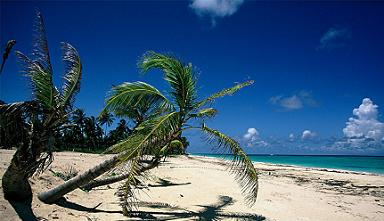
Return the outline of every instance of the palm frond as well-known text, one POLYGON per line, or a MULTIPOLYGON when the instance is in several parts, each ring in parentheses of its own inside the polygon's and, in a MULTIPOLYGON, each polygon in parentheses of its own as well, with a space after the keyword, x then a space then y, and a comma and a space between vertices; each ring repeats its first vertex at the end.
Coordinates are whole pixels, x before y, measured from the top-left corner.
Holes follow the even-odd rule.
POLYGON ((228 95, 232 95, 233 94, 244 87, 248 86, 253 84, 255 82, 252 80, 250 80, 243 83, 238 84, 232 87, 228 88, 225 89, 212 95, 205 99, 197 103, 195 108, 198 108, 206 104, 207 103, 211 102, 218 98, 228 95))
POLYGON ((161 158, 156 158, 158 157, 153 158, 149 161, 143 157, 139 156, 132 159, 129 163, 129 168, 128 173, 126 173, 127 177, 124 184, 120 186, 116 194, 120 199, 120 204, 122 207, 123 215, 127 216, 132 215, 132 212, 134 212, 134 209, 138 208, 138 201, 136 195, 142 188, 138 188, 143 182, 149 178, 147 172, 149 170, 157 166, 160 162, 161 158), (143 163, 146 161, 148 163, 143 163))
POLYGON ((215 116, 219 112, 216 109, 212 108, 205 108, 200 110, 196 113, 190 114, 190 117, 195 118, 211 118, 215 116))
POLYGON ((196 91, 195 87, 196 83, 193 73, 193 68, 191 64, 185 65, 179 60, 171 56, 161 54, 153 52, 149 52, 144 55, 139 63, 139 66, 144 73, 153 68, 158 68, 164 72, 164 76, 165 80, 169 83, 172 89, 173 89, 171 93, 174 99, 182 111, 188 112, 193 106, 193 104, 196 98, 196 91))
POLYGON ((171 136, 177 132, 178 128, 177 122, 178 118, 178 112, 171 112, 171 113, 152 119, 146 121, 141 124, 140 125, 133 134, 124 140, 108 148, 108 152, 118 153, 122 153, 120 159, 121 162, 126 162, 137 156, 141 153, 145 153, 147 148, 159 148, 170 142, 171 136))
POLYGON ((60 106, 65 108, 68 104, 72 104, 74 100, 74 96, 79 92, 80 88, 80 83, 82 75, 82 66, 79 55, 76 49, 71 45, 67 43, 61 42, 63 54, 62 57, 65 64, 65 69, 64 82, 62 90, 60 102, 60 106))
POLYGON ((0 107, 0 113, 6 117, 9 116, 13 115, 22 114, 36 108, 37 107, 37 103, 33 101, 27 101, 23 102, 18 102, 6 104, 1 104, 0 107))
POLYGON ((133 190, 133 187, 137 186, 139 176, 143 177, 141 169, 138 163, 144 153, 145 154, 147 149, 151 148, 158 149, 172 138, 168 135, 174 134, 177 128, 176 124, 178 117, 178 112, 173 112, 154 119, 143 122, 134 134, 130 136, 125 140, 109 148, 110 152, 120 153, 120 162, 129 162, 131 166, 130 165, 129 175, 124 185, 120 187, 117 193, 120 199, 120 205, 122 206, 124 215, 128 215, 130 211, 132 211, 135 199, 135 194, 133 190))
POLYGON ((227 151, 229 151, 234 155, 233 159, 232 172, 234 173, 242 188, 243 193, 246 195, 245 198, 246 202, 250 205, 254 205, 256 201, 258 189, 258 176, 256 170, 251 161, 246 154, 237 141, 216 130, 206 127, 204 124, 201 129, 209 136, 207 138, 208 142, 216 144, 219 148, 223 148, 227 151))
POLYGON ((139 82, 127 82, 117 86, 113 87, 111 91, 109 92, 109 96, 106 101, 106 105, 104 109, 113 112, 117 115, 121 115, 128 114, 136 109, 136 111, 141 109, 143 110, 147 108, 155 107, 157 109, 167 110, 172 110, 173 108, 172 104, 169 101, 161 92, 154 87, 146 83, 138 81, 139 82))
POLYGON ((135 157, 137 158, 134 158, 129 162, 130 166, 128 173, 129 173, 123 185, 121 185, 116 193, 116 194, 119 198, 120 202, 120 206, 121 206, 123 211, 123 215, 127 216, 135 209, 135 205, 137 205, 136 201, 137 201, 135 194, 134 189, 139 183, 139 177, 141 174, 140 167, 138 162, 139 162, 140 157, 135 157))
POLYGON ((34 25, 33 47, 32 51, 33 57, 35 57, 37 62, 39 63, 44 71, 44 72, 48 73, 52 76, 52 69, 49 52, 47 38, 45 32, 45 28, 42 13, 38 11, 36 13, 36 19, 34 25))
POLYGON ((41 63, 32 60, 20 52, 16 50, 16 54, 18 57, 20 62, 23 67, 23 71, 31 80, 31 86, 35 97, 46 109, 51 109, 55 107, 55 97, 58 93, 56 89, 53 85, 52 78, 52 74, 43 67, 41 63))

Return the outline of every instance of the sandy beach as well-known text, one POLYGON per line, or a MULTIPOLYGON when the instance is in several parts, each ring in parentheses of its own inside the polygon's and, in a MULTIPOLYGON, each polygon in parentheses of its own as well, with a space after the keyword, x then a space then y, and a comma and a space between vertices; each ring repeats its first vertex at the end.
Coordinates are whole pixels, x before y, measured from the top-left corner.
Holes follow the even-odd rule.
MULTIPOLYGON (((44 204, 37 199, 36 194, 64 182, 48 170, 42 175, 33 177, 30 181, 34 192, 33 207, 36 216, 51 220, 82 220, 86 221, 107 220, 253 220, 312 220, 323 221, 336 220, 340 221, 383 220, 384 214, 384 176, 335 170, 317 169, 267 164, 255 164, 259 172, 259 194, 256 205, 249 207, 245 204, 239 187, 228 170, 227 162, 219 159, 191 156, 179 156, 169 158, 157 168, 150 171, 146 185, 137 195, 140 200, 137 210, 141 212, 134 217, 126 217, 122 215, 118 199, 115 193, 120 184, 115 184, 97 188, 87 193, 78 189, 66 195, 66 201, 51 205, 44 204)), ((111 156, 105 155, 89 154, 70 152, 55 153, 55 158, 50 170, 57 172, 67 171, 72 167, 81 172, 97 164, 111 156)), ((0 198, 0 213, 3 220, 20 220, 13 209, 4 198, 1 189, 0 198)), ((0 150, 0 176, 2 176, 14 152, 9 150, 0 150)))

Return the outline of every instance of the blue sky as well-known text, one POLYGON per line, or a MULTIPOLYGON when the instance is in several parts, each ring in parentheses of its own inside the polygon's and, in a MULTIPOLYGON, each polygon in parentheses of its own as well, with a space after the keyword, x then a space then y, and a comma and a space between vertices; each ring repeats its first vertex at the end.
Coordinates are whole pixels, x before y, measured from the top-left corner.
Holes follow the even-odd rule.
MULTIPOLYGON (((84 68, 81 91, 77 97, 76 106, 85 109, 87 114, 97 115, 103 106, 106 93, 112 86, 127 81, 145 81, 164 90, 168 89, 159 72, 154 72, 144 76, 139 75, 136 65, 138 58, 146 51, 171 52, 186 62, 191 62, 197 67, 199 94, 204 97, 221 89, 249 79, 255 80, 254 86, 244 89, 234 96, 224 98, 214 104, 220 114, 208 123, 211 127, 219 129, 239 140, 249 153, 316 154, 359 154, 384 155, 384 95, 384 40, 384 2, 265 2, 234 0, 189 1, 97 2, 31 2, 1 1, 1 42, 2 48, 8 39, 17 39, 14 49, 28 54, 31 48, 32 30, 35 9, 39 8, 44 16, 50 51, 55 73, 55 83, 60 86, 62 70, 59 42, 64 41, 76 47, 81 56, 84 68)), ((7 102, 25 100, 31 97, 25 77, 20 74, 16 59, 13 53, 9 58, 0 79, 0 97, 7 102)), ((201 140, 199 134, 190 132, 191 152, 210 152, 209 148, 201 140)))

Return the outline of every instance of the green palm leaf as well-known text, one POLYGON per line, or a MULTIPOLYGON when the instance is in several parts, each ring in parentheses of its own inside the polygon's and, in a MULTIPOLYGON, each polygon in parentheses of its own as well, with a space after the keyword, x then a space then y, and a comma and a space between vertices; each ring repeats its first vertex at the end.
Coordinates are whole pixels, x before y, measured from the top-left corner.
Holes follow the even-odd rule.
POLYGON ((49 110, 55 107, 55 97, 58 93, 56 89, 53 86, 51 73, 44 69, 44 67, 38 61, 33 61, 29 58, 20 52, 16 50, 16 55, 18 56, 19 60, 23 67, 23 71, 31 80, 31 86, 35 97, 43 106, 49 110))
POLYGON ((120 186, 119 189, 116 194, 119 198, 120 202, 120 206, 122 207, 123 213, 126 216, 130 215, 129 214, 134 208, 136 204, 136 199, 134 189, 139 183, 138 179, 141 174, 140 167, 138 163, 140 158, 141 157, 135 157, 128 163, 130 163, 130 167, 128 173, 129 173, 123 185, 120 186))
POLYGON ((252 80, 250 80, 243 83, 238 84, 232 87, 228 88, 216 93, 201 101, 196 104, 196 108, 198 108, 208 103, 213 101, 218 98, 228 95, 232 95, 233 94, 244 87, 248 86, 253 84, 255 82, 252 80))
POLYGON ((127 82, 117 86, 113 87, 108 98, 107 97, 106 105, 104 109, 113 112, 118 115, 122 115, 126 112, 142 107, 151 107, 155 106, 160 109, 173 109, 172 105, 164 95, 154 87, 146 83, 137 81, 139 82, 127 82))
POLYGON ((230 151, 234 156, 233 160, 232 171, 236 176, 236 178, 239 182, 242 187, 242 192, 246 195, 245 198, 246 202, 250 205, 254 205, 256 201, 258 189, 258 176, 256 170, 251 161, 248 157, 244 151, 240 146, 238 142, 218 131, 207 127, 204 124, 201 129, 208 135, 208 141, 211 143, 215 143, 219 148, 223 148, 227 151, 230 151))
POLYGON ((200 110, 196 113, 190 114, 190 117, 195 118, 211 118, 215 116, 219 112, 216 109, 212 108, 205 108, 200 110))
POLYGON ((170 141, 172 135, 176 133, 178 129, 178 112, 171 112, 171 113, 148 120, 139 125, 139 126, 133 134, 123 141, 116 144, 111 147, 106 151, 116 153, 122 153, 120 162, 125 162, 131 160, 133 157, 138 156, 142 153, 146 152, 145 148, 159 148, 163 146, 170 141))
POLYGON ((171 56, 161 54, 153 52, 147 52, 143 57, 139 63, 139 67, 140 67, 144 73, 153 68, 158 68, 164 72, 164 76, 165 80, 169 83, 172 89, 171 94, 178 105, 181 111, 187 112, 192 109, 194 102, 196 98, 196 91, 195 86, 196 82, 193 75, 193 69, 191 64, 185 65, 175 58, 171 56))
POLYGON ((55 100, 58 94, 57 91, 53 85, 52 76, 52 69, 48 47, 47 39, 45 33, 45 29, 44 25, 43 18, 40 12, 37 12, 34 31, 33 45, 32 52, 33 60, 24 55, 20 52, 16 52, 23 67, 23 71, 26 75, 30 77, 31 81, 31 85, 34 95, 38 101, 40 101, 45 108, 50 109, 54 108, 57 105, 55 100))
POLYGON ((68 104, 72 104, 75 96, 79 92, 80 88, 80 82, 82 75, 82 66, 79 55, 76 49, 71 45, 67 43, 62 42, 63 60, 65 64, 65 70, 64 83, 61 96, 60 102, 62 107, 66 107, 68 104))

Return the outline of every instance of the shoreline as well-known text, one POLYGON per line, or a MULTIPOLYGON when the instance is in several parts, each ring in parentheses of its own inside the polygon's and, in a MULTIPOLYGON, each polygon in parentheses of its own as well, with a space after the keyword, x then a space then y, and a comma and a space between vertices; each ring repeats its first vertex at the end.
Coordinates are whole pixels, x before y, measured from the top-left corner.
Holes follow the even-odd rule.
MULTIPOLYGON (((297 165, 291 164, 273 163, 269 163, 257 161, 252 161, 254 165, 255 164, 265 165, 276 166, 287 167, 298 168, 323 171, 340 173, 355 174, 369 175, 380 176, 384 177, 384 173, 371 172, 363 171, 350 170, 346 169, 342 169, 331 167, 321 167, 311 166, 297 165)), ((191 154, 187 154, 194 157, 209 158, 223 160, 227 160, 223 157, 207 156, 191 154)), ((222 155, 228 157, 231 155, 222 155)), ((294 155, 297 156, 302 156, 300 155, 294 155)), ((228 159, 229 162, 231 160, 229 159, 228 159)), ((325 156, 327 155, 323 155, 321 156, 325 156)), ((267 156, 269 155, 264 155, 267 156)))
MULTIPOLYGON (((36 194, 65 182, 48 170, 41 174, 30 179, 32 188, 34 193, 33 197, 32 208, 36 216, 51 220, 85 221, 90 220, 143 220, 154 219, 165 220, 169 219, 174 220, 229 220, 304 221, 312 220, 321 221, 335 220, 342 221, 380 221, 384 212, 384 177, 366 174, 339 173, 332 171, 324 171, 307 168, 286 166, 280 166, 273 164, 256 164, 259 174, 259 189, 256 204, 250 207, 246 204, 240 187, 228 169, 229 163, 223 159, 189 156, 171 156, 164 162, 150 171, 138 197, 138 216, 126 217, 122 215, 119 200, 115 193, 124 182, 116 183, 106 186, 99 187, 87 192, 78 189, 64 196, 67 204, 44 204, 38 200, 36 194)), ((50 167, 53 172, 66 172, 72 167, 80 173, 110 158, 110 155, 91 154, 72 152, 56 152, 54 161, 50 167)), ((3 197, 2 191, 0 191, 0 212, 5 220, 16 221, 20 220, 10 205, 3 197)), ((8 151, 0 150, 0 176, 2 176, 9 163, 14 151, 8 151)), ((118 169, 113 172, 123 172, 118 169)))

